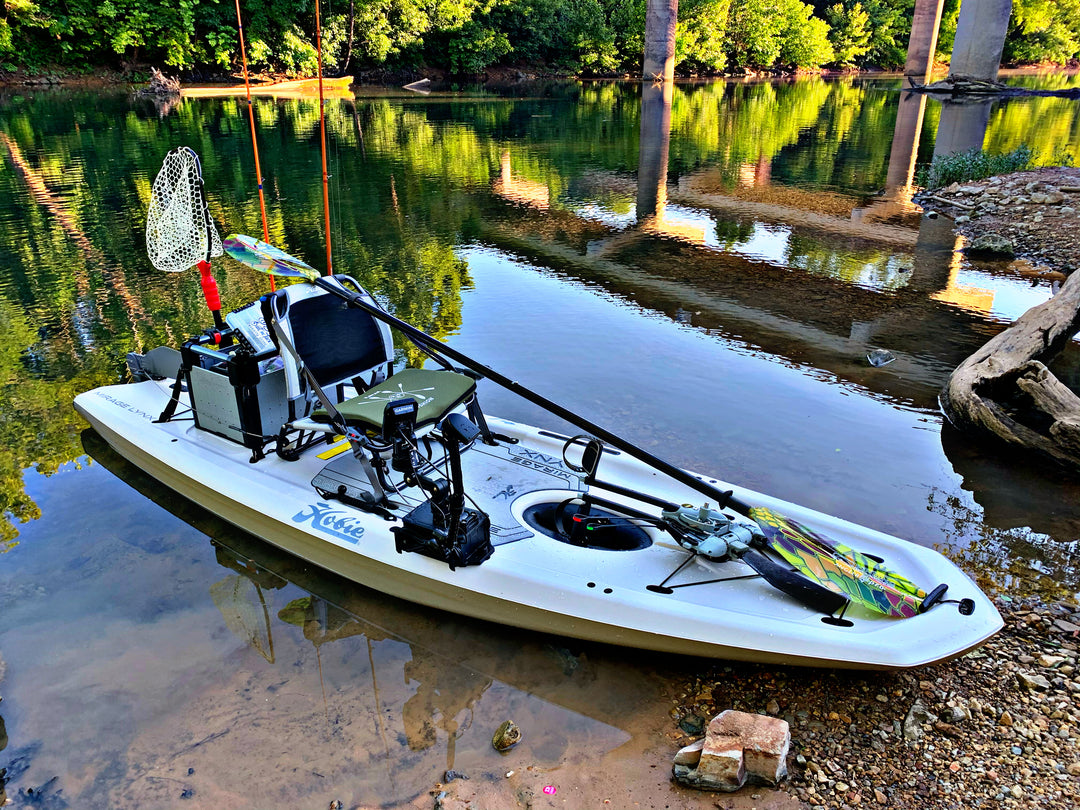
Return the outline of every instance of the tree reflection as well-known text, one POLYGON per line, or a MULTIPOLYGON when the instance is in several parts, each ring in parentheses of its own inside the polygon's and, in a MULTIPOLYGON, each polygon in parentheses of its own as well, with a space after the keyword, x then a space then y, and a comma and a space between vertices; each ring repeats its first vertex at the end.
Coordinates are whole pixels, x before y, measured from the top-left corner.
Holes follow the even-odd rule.
MULTIPOLYGON (((195 274, 164 275, 153 270, 145 256, 143 229, 151 182, 165 152, 181 144, 201 155, 211 211, 223 232, 262 233, 243 98, 186 99, 166 110, 123 95, 58 92, 7 96, 0 101, 0 149, 9 170, 1 172, 0 297, 3 386, 0 392, 0 441, 7 451, 0 465, 0 549, 14 542, 18 524, 39 514, 22 483, 29 467, 47 474, 78 455, 70 398, 81 390, 122 379, 124 354, 162 344, 175 345, 209 324, 195 274)), ((491 217, 506 217, 506 198, 495 209, 490 191, 505 175, 547 197, 546 211, 532 213, 543 233, 566 232, 573 239, 595 238, 596 226, 569 222, 584 201, 620 217, 632 210, 644 130, 638 84, 601 83, 540 87, 533 98, 338 99, 327 104, 336 268, 353 275, 398 314, 442 338, 461 327, 461 292, 471 284, 467 266, 454 254, 454 246, 474 239, 491 217)), ((749 194, 779 194, 783 205, 830 208, 887 185, 896 83, 811 79, 786 82, 723 82, 675 87, 671 95, 666 184, 749 194)), ((271 241, 319 267, 323 251, 317 101, 255 99, 271 241)), ((985 144, 996 152, 1031 142, 1047 157, 1057 148, 1075 148, 1080 111, 1068 100, 1041 98, 997 103, 991 110, 985 144)), ((869 248, 856 266, 834 267, 828 252, 804 238, 791 241, 786 261, 822 274, 868 278, 873 286, 891 286, 894 261, 884 252, 869 248)), ((266 278, 222 260, 215 267, 226 309, 238 306, 268 291, 266 278)), ((719 221, 715 236, 723 246, 745 243, 755 231, 746 221, 719 221)), ((936 126, 940 106, 929 104, 923 129, 936 126)), ((423 358, 403 346, 409 363, 423 358)))
MULTIPOLYGON (((149 265, 142 239, 151 182, 165 153, 180 143, 193 147, 202 159, 210 209, 223 231, 261 232, 241 107, 236 99, 184 101, 159 122, 157 110, 123 97, 58 94, 11 98, 0 111, 2 149, 14 170, 0 175, 8 227, 0 229, 0 259, 6 271, 0 282, 0 445, 7 449, 0 464, 0 552, 16 543, 17 525, 41 514, 23 486, 25 469, 49 475, 79 455, 77 433, 81 422, 70 405, 75 393, 122 379, 126 352, 179 343, 210 325, 195 273, 160 274, 149 265)), ((404 317, 442 338, 461 327, 460 292, 470 283, 465 263, 455 257, 448 235, 461 225, 457 215, 446 221, 443 199, 421 190, 425 179, 445 168, 447 187, 488 175, 487 160, 460 160, 478 140, 466 126, 440 127, 425 122, 423 114, 381 104, 365 112, 369 143, 380 151, 376 162, 350 159, 358 133, 351 113, 338 103, 329 118, 339 192, 336 214, 342 265, 404 317), (400 192, 395 205, 386 204, 395 172, 400 192), (395 156, 402 145, 411 154, 403 169, 395 156)), ((255 115, 263 133, 270 237, 285 249, 316 261, 322 246, 321 194, 318 184, 317 104, 308 101, 258 102, 255 115)), ((214 266, 227 310, 267 292, 266 278, 219 259, 214 266)), ((409 361, 420 362, 421 357, 406 349, 409 361)))

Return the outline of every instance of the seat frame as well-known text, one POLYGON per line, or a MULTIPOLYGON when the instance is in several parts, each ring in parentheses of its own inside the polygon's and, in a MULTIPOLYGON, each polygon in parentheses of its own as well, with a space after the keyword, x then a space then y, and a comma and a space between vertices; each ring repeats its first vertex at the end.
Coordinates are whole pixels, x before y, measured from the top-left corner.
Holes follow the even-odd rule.
MULTIPOLYGON (((297 350, 288 317, 289 306, 296 301, 308 300, 318 294, 334 295, 328 291, 288 293, 289 287, 269 297, 264 313, 275 337, 285 366, 290 399, 290 420, 282 427, 277 440, 276 453, 285 460, 296 460, 302 452, 318 444, 330 443, 337 434, 348 438, 353 455, 361 465, 373 491, 372 501, 354 504, 362 508, 384 513, 390 504, 386 492, 397 489, 387 477, 387 461, 393 445, 369 429, 374 425, 365 421, 368 430, 362 430, 342 416, 337 406, 346 401, 345 388, 352 387, 358 396, 393 380, 393 346, 389 328, 374 317, 387 357, 356 375, 340 380, 317 380, 315 374, 297 350), (313 417, 314 402, 318 402, 326 415, 325 421, 313 417)), ((421 436, 435 429, 446 415, 464 409, 479 429, 485 443, 495 443, 476 398, 474 374, 454 368, 441 357, 433 356, 446 371, 472 378, 473 384, 465 397, 458 398, 450 408, 417 430, 414 436, 421 436)), ((369 294, 353 279, 347 276, 328 277, 343 288, 348 285, 374 303, 369 294)))

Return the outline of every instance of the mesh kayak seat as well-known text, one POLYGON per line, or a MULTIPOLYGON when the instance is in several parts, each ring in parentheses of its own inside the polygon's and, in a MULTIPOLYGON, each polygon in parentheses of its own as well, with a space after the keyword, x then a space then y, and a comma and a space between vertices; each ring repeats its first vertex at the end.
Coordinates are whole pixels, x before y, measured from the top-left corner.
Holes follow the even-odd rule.
MULTIPOLYGON (((361 309, 350 306, 338 296, 312 284, 293 284, 269 296, 264 308, 265 321, 285 336, 294 351, 281 347, 291 419, 306 417, 320 404, 311 382, 300 370, 305 366, 323 392, 334 403, 343 401, 347 387, 363 391, 386 380, 392 370, 394 355, 393 341, 389 328, 361 309)), ((351 277, 340 275, 327 278, 328 282, 347 291, 361 294, 369 304, 376 305, 375 300, 351 277)))
MULTIPOLYGON (((471 377, 451 371, 407 368, 396 373, 388 379, 334 406, 349 426, 357 428, 370 435, 381 435, 383 431, 383 414, 388 403, 407 398, 415 399, 419 407, 416 425, 418 431, 438 423, 449 414, 474 398, 477 383, 471 377)), ((320 407, 312 412, 311 417, 314 421, 328 423, 332 420, 324 409, 320 407)))

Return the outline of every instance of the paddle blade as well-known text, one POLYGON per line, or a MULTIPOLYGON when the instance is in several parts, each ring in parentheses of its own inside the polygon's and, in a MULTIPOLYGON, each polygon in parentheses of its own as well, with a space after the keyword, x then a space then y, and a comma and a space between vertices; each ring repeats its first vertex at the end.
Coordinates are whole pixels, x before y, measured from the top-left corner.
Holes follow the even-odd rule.
POLYGON ((308 264, 263 241, 245 235, 233 234, 224 239, 224 252, 230 257, 259 272, 274 276, 298 278, 314 281, 320 277, 319 272, 308 264))
POLYGON ((771 585, 814 610, 830 616, 848 604, 849 598, 844 594, 825 587, 813 580, 774 561, 764 554, 751 550, 742 554, 739 558, 771 585))
POLYGON ((888 616, 907 618, 918 614, 924 593, 907 579, 886 569, 879 563, 856 552, 856 557, 849 557, 827 539, 797 522, 766 508, 755 507, 749 510, 749 516, 757 522, 771 548, 804 575, 837 593, 846 594, 852 601, 888 616), (872 570, 862 567, 857 558, 861 558, 872 570))

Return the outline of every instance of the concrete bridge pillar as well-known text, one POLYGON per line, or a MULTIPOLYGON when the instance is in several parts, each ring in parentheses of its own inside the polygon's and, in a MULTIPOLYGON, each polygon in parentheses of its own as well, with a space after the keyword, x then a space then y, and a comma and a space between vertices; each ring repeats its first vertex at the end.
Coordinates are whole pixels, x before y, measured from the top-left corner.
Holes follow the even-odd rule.
POLYGON ((673 91, 673 83, 667 82, 661 83, 643 83, 639 149, 638 180, 636 211, 638 221, 643 222, 653 218, 662 219, 667 195, 667 179, 673 91))
POLYGON ((904 71, 904 75, 920 83, 928 82, 931 76, 944 0, 916 0, 911 33, 904 71))
POLYGON ((949 74, 951 76, 963 76, 988 81, 996 81, 1011 12, 1012 0, 963 0, 959 15, 949 74))
POLYGON ((993 102, 988 100, 959 102, 950 100, 942 100, 941 109, 933 154, 934 158, 983 148, 988 123, 993 102))
POLYGON ((678 0, 647 0, 643 73, 643 80, 669 82, 673 80, 675 59, 674 60, 678 6, 678 0))

